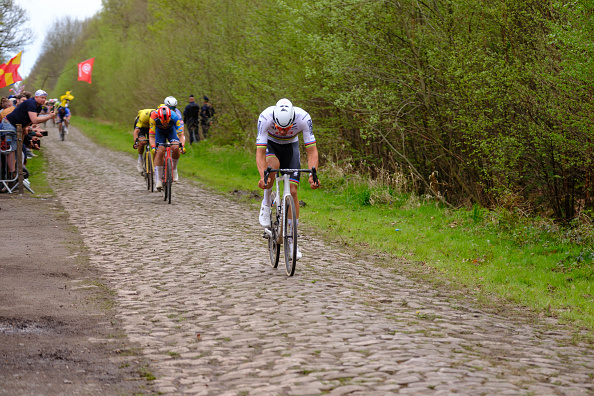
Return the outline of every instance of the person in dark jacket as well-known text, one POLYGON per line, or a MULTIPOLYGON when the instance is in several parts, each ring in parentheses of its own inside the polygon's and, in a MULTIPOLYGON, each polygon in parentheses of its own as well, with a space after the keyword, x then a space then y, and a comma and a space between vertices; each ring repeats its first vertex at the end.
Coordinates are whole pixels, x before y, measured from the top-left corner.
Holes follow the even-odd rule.
POLYGON ((204 101, 200 111, 200 123, 202 130, 202 136, 206 139, 208 136, 209 129, 212 121, 212 119, 215 113, 214 107, 209 103, 209 99, 206 95, 203 98, 204 101))
POLYGON ((189 95, 189 104, 184 108, 183 116, 184 124, 187 125, 187 130, 189 135, 190 143, 191 145, 194 141, 199 142, 199 124, 200 106, 195 102, 194 95, 189 95))

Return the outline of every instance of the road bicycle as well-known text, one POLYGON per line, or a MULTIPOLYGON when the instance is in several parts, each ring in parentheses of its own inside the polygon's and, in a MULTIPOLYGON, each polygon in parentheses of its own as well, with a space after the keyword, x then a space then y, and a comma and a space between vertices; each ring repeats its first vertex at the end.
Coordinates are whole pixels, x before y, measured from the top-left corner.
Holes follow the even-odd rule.
POLYGON ((162 179, 162 188, 164 200, 171 204, 171 197, 172 193, 171 190, 173 182, 173 160, 171 150, 171 145, 179 145, 181 151, 183 151, 183 145, 179 142, 174 142, 172 143, 169 142, 160 144, 166 148, 164 160, 164 165, 162 179))
POLYGON ((264 183, 267 184, 270 173, 277 173, 275 184, 275 190, 272 191, 271 198, 272 202, 271 207, 271 215, 270 228, 266 228, 264 236, 268 239, 268 247, 270 259, 270 263, 273 268, 277 268, 280 256, 280 245, 284 245, 284 257, 287 276, 293 276, 295 272, 297 257, 297 221, 295 204, 290 192, 290 175, 296 173, 311 173, 313 177, 314 183, 318 181, 315 166, 310 169, 273 169, 269 166, 264 173, 264 183), (282 181, 283 187, 282 197, 280 194, 280 185, 282 181), (288 224, 291 219, 291 226, 288 224))
POLYGON ((154 162, 153 156, 151 152, 151 148, 149 144, 149 140, 145 138, 139 138, 136 142, 142 142, 146 143, 142 154, 143 170, 143 175, 146 182, 147 188, 150 192, 154 191, 154 162))
POLYGON ((59 135, 62 142, 63 141, 65 140, 65 135, 67 132, 67 128, 66 128, 64 120, 62 120, 58 122, 59 135))

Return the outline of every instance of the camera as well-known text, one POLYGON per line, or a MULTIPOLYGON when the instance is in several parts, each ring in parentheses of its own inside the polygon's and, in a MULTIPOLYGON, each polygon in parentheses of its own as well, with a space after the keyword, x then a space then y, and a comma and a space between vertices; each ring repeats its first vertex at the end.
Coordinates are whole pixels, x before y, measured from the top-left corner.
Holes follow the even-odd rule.
POLYGON ((42 136, 48 136, 48 131, 41 131, 42 136))

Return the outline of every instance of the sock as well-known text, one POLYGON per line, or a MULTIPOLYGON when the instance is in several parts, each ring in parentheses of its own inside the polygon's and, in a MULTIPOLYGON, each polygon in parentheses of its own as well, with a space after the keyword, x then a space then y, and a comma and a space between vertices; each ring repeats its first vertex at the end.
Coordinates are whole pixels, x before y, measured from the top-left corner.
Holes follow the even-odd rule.
MULTIPOLYGON (((288 219, 287 222, 288 220, 288 225, 289 233, 292 233, 292 223, 293 223, 292 219, 288 219)), ((295 223, 298 228, 299 219, 296 219, 296 223, 295 223)))
POLYGON ((172 163, 173 167, 172 170, 176 170, 177 168, 178 159, 172 159, 172 163))
POLYGON ((140 154, 138 154, 138 159, 140 163, 142 160, 142 155, 140 154))
POLYGON ((163 166, 155 166, 155 180, 161 180, 161 174, 163 170, 163 166))
POLYGON ((262 204, 266 206, 271 206, 271 196, 272 188, 268 189, 265 189, 264 191, 264 195, 263 199, 262 204))

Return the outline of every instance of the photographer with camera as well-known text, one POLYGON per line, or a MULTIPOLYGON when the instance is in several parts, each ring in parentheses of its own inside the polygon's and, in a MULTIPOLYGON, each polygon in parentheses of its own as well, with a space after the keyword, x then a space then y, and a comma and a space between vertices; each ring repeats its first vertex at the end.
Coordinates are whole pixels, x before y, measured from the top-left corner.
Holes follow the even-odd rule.
MULTIPOLYGON (((9 114, 2 120, 1 130, 4 130, 16 132, 16 127, 20 124, 24 129, 32 124, 39 124, 53 118, 57 115, 51 109, 49 114, 44 116, 39 116, 39 112, 41 111, 41 106, 46 103, 47 93, 41 89, 35 92, 34 97, 24 100, 9 114)), ((10 139, 9 145, 12 152, 8 157, 8 171, 14 173, 16 169, 16 162, 14 153, 16 150, 16 139, 10 139)))

